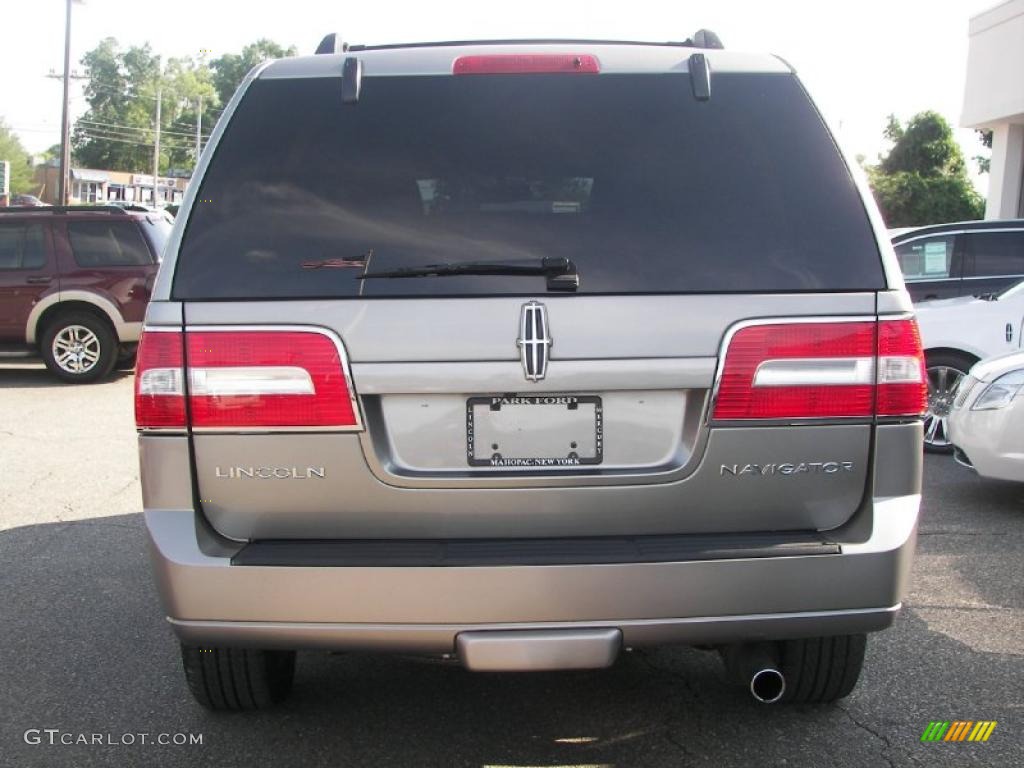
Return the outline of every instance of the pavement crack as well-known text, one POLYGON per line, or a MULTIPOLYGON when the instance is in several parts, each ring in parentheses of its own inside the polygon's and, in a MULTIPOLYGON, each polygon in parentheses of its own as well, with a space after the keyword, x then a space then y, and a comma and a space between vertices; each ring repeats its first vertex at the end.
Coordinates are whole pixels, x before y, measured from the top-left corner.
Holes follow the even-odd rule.
MULTIPOLYGON (((687 695, 695 699, 700 699, 700 693, 693 685, 687 676, 675 670, 655 663, 647 651, 635 648, 632 655, 638 658, 652 671, 659 675, 678 681, 686 691, 687 695)), ((672 730, 673 722, 673 714, 667 710, 665 716, 659 727, 660 733, 665 740, 685 757, 689 764, 695 762, 698 756, 683 743, 675 737, 672 730)), ((702 717, 702 710, 698 709, 697 719, 702 717)))
POLYGON ((894 749, 889 737, 873 728, 867 724, 862 722, 847 709, 841 705, 835 704, 835 708, 841 712, 857 727, 873 736, 884 744, 884 748, 880 751, 879 755, 886 763, 891 768, 895 768, 895 764, 890 755, 894 749))

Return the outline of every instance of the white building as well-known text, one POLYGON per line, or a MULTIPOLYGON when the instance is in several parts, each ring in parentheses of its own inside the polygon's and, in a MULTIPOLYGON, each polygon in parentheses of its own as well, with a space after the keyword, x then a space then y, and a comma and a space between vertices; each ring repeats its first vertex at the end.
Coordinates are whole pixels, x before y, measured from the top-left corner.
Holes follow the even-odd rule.
POLYGON ((961 123, 964 127, 985 129, 993 132, 991 166, 986 211, 986 219, 1024 218, 1024 66, 1024 0, 1007 0, 971 18, 969 25, 969 47, 965 95, 961 123))

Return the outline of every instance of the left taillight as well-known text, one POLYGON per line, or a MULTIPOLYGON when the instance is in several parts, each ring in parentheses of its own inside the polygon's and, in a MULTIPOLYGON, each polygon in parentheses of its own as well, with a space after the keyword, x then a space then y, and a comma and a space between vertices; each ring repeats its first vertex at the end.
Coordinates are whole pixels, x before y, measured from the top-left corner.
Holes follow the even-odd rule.
POLYGON ((306 429, 349 430, 362 428, 347 364, 340 343, 328 333, 313 330, 197 329, 185 333, 145 331, 140 344, 136 382, 136 418, 139 429, 180 428, 189 424, 194 430, 239 431, 270 429, 306 429), (186 388, 188 399, 187 414, 185 399, 186 388))
POLYGON ((139 345, 137 355, 135 385, 135 408, 136 424, 139 429, 182 429, 186 427, 186 414, 184 390, 183 332, 148 329, 143 332, 139 345))
POLYGON ((190 330, 186 335, 192 427, 196 429, 311 428, 355 429, 359 427, 358 411, 339 344, 325 333, 302 330, 190 330))

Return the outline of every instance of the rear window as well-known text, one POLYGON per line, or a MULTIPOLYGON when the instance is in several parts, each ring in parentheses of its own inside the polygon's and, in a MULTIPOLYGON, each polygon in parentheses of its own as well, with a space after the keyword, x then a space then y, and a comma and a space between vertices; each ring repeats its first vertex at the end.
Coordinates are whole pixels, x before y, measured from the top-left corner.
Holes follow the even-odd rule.
POLYGON ((46 260, 43 226, 35 223, 0 223, 0 270, 38 269, 44 267, 46 260))
POLYGON ((449 262, 570 258, 579 268, 581 294, 866 290, 885 287, 880 256, 863 205, 831 139, 795 76, 768 74, 715 74, 710 101, 695 100, 687 74, 659 75, 543 75, 366 77, 358 104, 342 104, 340 78, 255 81, 233 117, 196 195, 179 254, 173 292, 180 299, 543 294, 545 278, 534 276, 465 276, 359 280, 360 274, 449 262))
POLYGON ((74 258, 78 265, 87 268, 147 265, 154 262, 135 224, 129 221, 79 221, 67 223, 67 230, 74 258))
POLYGON ((1005 232, 972 232, 968 237, 969 247, 974 259, 974 276, 999 277, 1024 274, 1024 231, 1007 231, 1005 232))

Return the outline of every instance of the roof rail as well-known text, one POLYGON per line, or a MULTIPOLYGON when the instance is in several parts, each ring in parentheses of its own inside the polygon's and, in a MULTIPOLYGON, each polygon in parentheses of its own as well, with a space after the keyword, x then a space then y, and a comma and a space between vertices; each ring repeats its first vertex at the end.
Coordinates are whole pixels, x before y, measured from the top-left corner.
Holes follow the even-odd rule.
POLYGON ((130 203, 109 203, 107 204, 56 206, 49 205, 41 206, 20 206, 0 207, 0 214, 7 213, 43 213, 60 214, 86 212, 100 212, 112 214, 122 214, 128 212, 138 212, 153 213, 153 209, 130 203))
MULTIPOLYGON (((628 40, 557 38, 525 39, 461 40, 367 45, 361 44, 346 45, 345 50, 352 52, 377 50, 440 47, 454 47, 474 45, 555 44, 603 44, 620 45, 693 47, 710 49, 723 47, 720 39, 715 33, 702 28, 693 37, 683 41, 666 41, 660 42, 628 40)), ((328 38, 324 38, 323 47, 328 38)))

